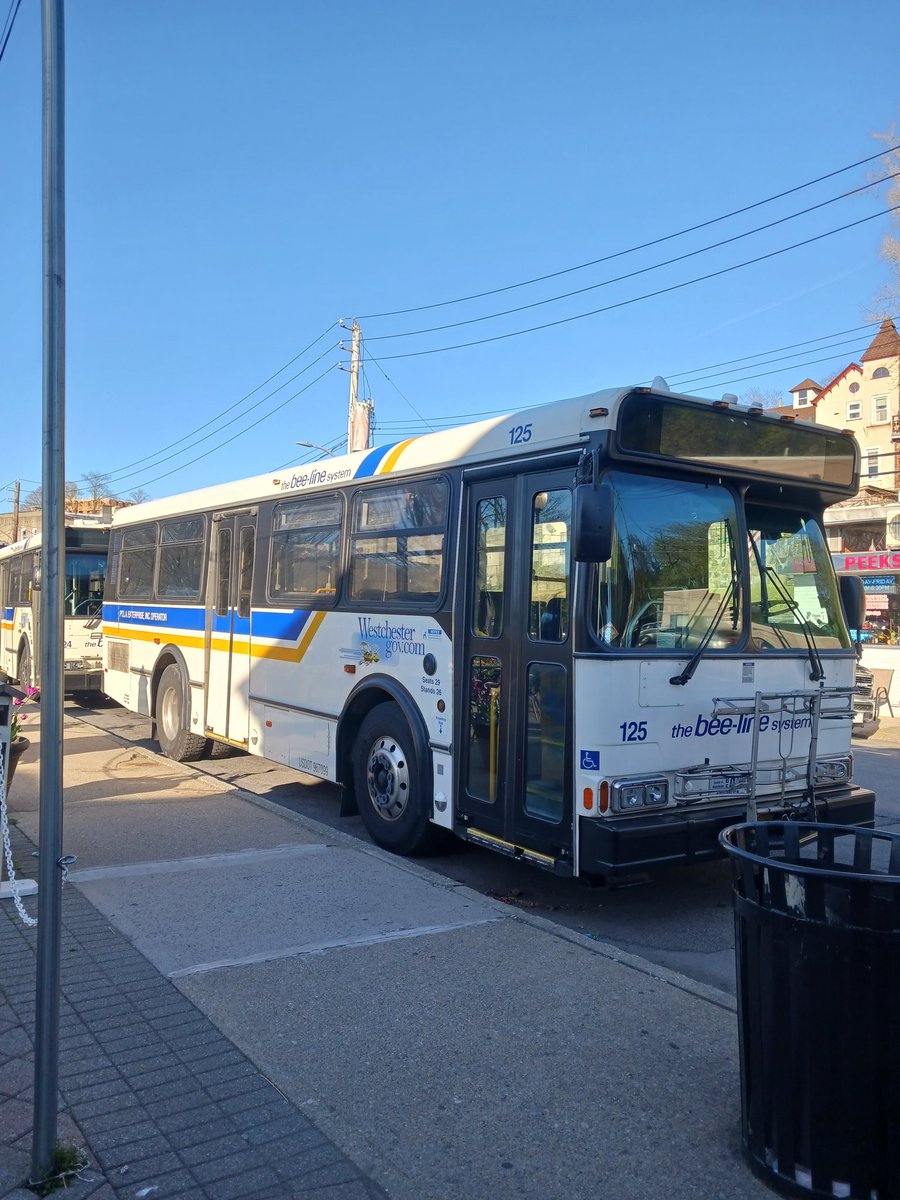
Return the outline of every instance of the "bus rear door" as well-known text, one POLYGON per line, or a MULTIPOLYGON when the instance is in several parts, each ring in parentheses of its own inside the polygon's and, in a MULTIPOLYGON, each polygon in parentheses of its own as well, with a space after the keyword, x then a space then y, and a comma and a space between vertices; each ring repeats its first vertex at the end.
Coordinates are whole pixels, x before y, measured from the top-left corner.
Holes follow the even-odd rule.
POLYGON ((206 705, 205 732, 241 746, 247 746, 249 731, 249 700, 251 645, 251 604, 256 538, 256 511, 246 511, 238 513, 217 513, 212 517, 213 541, 207 599, 205 646, 206 705))

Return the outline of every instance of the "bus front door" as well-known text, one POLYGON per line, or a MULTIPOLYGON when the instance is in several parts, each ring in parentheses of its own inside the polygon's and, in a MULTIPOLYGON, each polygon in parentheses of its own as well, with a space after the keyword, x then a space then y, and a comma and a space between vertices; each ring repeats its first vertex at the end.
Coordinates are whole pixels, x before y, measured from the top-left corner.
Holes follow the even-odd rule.
POLYGON ((251 605, 256 539, 256 511, 244 511, 239 513, 219 513, 213 515, 209 577, 207 591, 205 637, 205 732, 239 746, 247 747, 249 732, 249 703, 251 648, 251 605))
POLYGON ((502 849, 524 848, 546 857, 548 867, 572 854, 571 689, 572 635, 569 608, 571 589, 570 541, 573 470, 474 482, 467 492, 467 561, 461 609, 466 614, 459 674, 465 682, 459 706, 461 758, 458 811, 461 819, 475 835, 480 831, 503 843, 502 849))

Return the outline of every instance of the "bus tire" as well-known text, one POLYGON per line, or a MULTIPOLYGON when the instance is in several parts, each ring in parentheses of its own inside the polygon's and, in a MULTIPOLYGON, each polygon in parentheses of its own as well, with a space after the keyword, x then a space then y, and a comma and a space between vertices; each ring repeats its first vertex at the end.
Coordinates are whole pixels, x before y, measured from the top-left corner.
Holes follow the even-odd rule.
POLYGON ((411 730, 399 706, 391 701, 375 706, 363 720, 354 743, 353 766, 354 788, 360 815, 368 833, 376 844, 395 853, 406 856, 423 855, 434 851, 441 842, 440 830, 432 825, 425 814, 421 785, 421 774, 411 730))
POLYGON ((192 733, 185 728, 186 713, 188 706, 186 702, 186 684, 180 668, 174 663, 166 667, 161 676, 156 698, 156 721, 157 739, 162 752, 171 759, 180 762, 195 761, 201 757, 206 747, 206 738, 192 733))
POLYGON ((241 749, 224 742, 219 741, 214 738, 209 738, 205 753, 206 757, 211 760, 218 760, 233 757, 241 753, 241 749))
POLYGON ((17 667, 17 675, 18 681, 21 687, 26 688, 33 686, 32 669, 32 658, 29 643, 25 641, 19 651, 17 667))

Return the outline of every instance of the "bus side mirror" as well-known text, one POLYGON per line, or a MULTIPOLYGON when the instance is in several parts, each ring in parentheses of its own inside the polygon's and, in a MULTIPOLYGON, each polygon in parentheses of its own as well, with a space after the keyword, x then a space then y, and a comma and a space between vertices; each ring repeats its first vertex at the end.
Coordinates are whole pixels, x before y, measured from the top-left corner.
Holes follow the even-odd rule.
POLYGON ((849 629, 857 631, 857 640, 865 622, 866 601, 863 581, 857 576, 844 575, 839 577, 840 600, 845 620, 849 629))
POLYGON ((612 555, 614 522, 614 492, 609 483, 578 483, 574 493, 573 534, 573 558, 580 562, 607 562, 612 555))

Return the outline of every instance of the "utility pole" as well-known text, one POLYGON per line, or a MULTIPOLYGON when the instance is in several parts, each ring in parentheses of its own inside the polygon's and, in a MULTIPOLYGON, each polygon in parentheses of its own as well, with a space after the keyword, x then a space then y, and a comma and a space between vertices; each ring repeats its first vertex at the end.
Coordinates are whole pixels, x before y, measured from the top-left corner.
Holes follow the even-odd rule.
POLYGON ((14 482, 13 505, 13 517, 12 542, 15 543, 18 539, 19 516, 20 500, 20 482, 17 478, 14 482))
POLYGON ((41 692, 39 889, 35 1008, 35 1066, 32 1182, 46 1180, 52 1169, 58 1122, 59 1030, 63 750, 63 654, 65 359, 64 61, 64 0, 42 0, 43 70, 43 425, 41 621, 39 655, 41 692))
POLYGON ((354 319, 351 329, 350 395, 349 399, 347 448, 348 452, 367 449, 370 443, 371 429, 372 401, 367 399, 361 402, 358 399, 360 360, 361 330, 358 322, 354 319))

